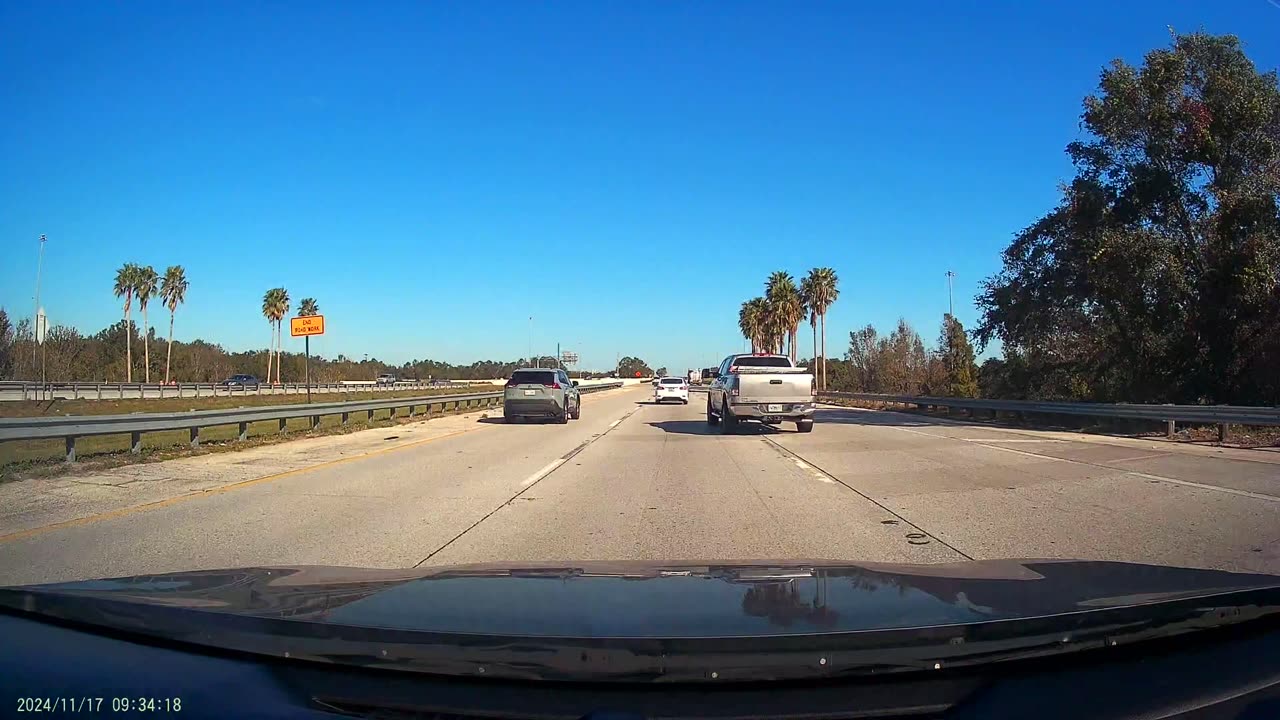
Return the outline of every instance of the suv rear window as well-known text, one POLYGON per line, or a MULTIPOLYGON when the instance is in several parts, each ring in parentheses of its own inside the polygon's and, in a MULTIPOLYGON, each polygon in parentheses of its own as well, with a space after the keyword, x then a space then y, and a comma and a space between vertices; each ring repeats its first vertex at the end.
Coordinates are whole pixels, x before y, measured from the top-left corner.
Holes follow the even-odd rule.
POLYGON ((666 385, 682 385, 685 381, 681 379, 675 378, 665 378, 661 380, 661 384, 666 385))
POLYGON ((785 357, 755 356, 742 356, 732 362, 732 366, 745 367, 792 367, 789 359, 785 357))
POLYGON ((517 385, 524 385, 528 384, 541 385, 550 385, 556 383, 555 372, 548 370, 543 371, 533 370, 523 370, 514 372, 508 384, 517 385))

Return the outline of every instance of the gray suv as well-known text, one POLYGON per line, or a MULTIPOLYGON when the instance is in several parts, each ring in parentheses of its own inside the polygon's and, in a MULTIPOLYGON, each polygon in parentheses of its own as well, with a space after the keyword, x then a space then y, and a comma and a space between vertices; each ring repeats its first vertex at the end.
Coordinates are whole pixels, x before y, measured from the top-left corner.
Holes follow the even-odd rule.
POLYGON ((526 368, 514 371, 504 388, 504 415, 507 423, 516 423, 526 418, 550 418, 560 423, 567 423, 570 418, 580 419, 581 401, 577 381, 571 381, 563 370, 550 368, 546 369, 526 368))

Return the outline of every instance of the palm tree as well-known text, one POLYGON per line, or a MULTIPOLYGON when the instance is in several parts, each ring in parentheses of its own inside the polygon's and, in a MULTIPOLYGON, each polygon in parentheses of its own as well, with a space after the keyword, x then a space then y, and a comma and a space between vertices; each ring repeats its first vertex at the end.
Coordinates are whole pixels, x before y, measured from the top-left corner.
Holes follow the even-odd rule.
POLYGON ((277 341, 276 364, 276 379, 277 383, 282 381, 281 361, 282 355, 282 326, 283 318, 288 316, 290 308, 290 298, 286 289, 282 287, 277 289, 278 293, 277 298, 276 327, 277 341))
POLYGON ((822 342, 821 349, 821 389, 826 389, 827 376, 825 342, 826 338, 825 327, 825 316, 829 308, 839 297, 838 277, 833 268, 826 267, 812 269, 806 279, 812 286, 811 308, 817 314, 821 327, 822 342))
POLYGON ((817 364, 818 353, 817 326, 818 315, 815 302, 816 295, 814 271, 812 271, 801 281, 799 290, 802 302, 807 312, 813 335, 813 350, 814 366, 813 371, 816 377, 818 373, 817 364))
POLYGON ((188 283, 182 266, 169 266, 162 278, 159 293, 164 304, 170 310, 170 319, 164 383, 168 384, 170 377, 170 366, 172 350, 174 318, 177 306, 185 301, 185 295, 188 288, 188 283))
POLYGON ((149 332, 149 324, 147 316, 147 310, 149 301, 157 292, 159 277, 152 266, 138 267, 135 282, 135 293, 138 303, 143 315, 144 364, 145 382, 150 383, 149 342, 148 338, 149 332))
POLYGON ((318 302, 313 298, 305 298, 300 301, 299 308, 299 316, 314 316, 319 314, 318 302))
POLYGON ((757 297, 742 303, 739 314, 739 327, 744 337, 750 341, 752 353, 761 352, 761 340, 764 317, 764 302, 762 298, 757 297))
POLYGON ((796 339, 799 325, 805 314, 799 291, 789 273, 782 271, 776 271, 770 275, 766 284, 766 297, 769 303, 776 329, 788 338, 790 347, 790 356, 793 362, 797 359, 796 339))
POLYGON ((131 352, 131 337, 132 333, 131 310, 132 299, 137 286, 138 266, 132 263, 126 263, 117 270, 114 287, 114 296, 124 298, 123 310, 126 327, 126 382, 131 382, 132 357, 131 352))
POLYGON ((269 385, 271 381, 272 366, 276 343, 276 313, 278 305, 278 288, 271 288, 264 294, 262 304, 262 314, 268 320, 272 333, 268 351, 268 364, 265 382, 269 385))

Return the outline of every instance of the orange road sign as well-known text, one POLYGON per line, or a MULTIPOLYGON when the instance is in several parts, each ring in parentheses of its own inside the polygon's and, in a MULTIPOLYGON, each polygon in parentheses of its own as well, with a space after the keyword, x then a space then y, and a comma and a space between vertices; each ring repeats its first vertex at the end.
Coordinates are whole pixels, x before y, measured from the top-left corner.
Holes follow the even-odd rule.
POLYGON ((291 335, 295 337, 302 336, 319 335, 324 334, 324 315, 295 317, 291 318, 291 335))

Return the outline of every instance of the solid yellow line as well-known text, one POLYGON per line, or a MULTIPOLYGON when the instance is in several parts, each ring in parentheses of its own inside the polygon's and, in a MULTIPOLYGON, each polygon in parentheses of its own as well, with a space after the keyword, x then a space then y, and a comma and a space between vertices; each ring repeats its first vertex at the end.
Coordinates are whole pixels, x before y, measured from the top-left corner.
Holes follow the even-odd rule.
POLYGON ((221 494, 245 487, 266 483, 317 470, 365 459, 373 456, 410 448, 484 429, 483 427, 476 427, 400 445, 375 450, 359 455, 326 461, 318 464, 186 494, 140 505, 127 507, 20 531, 0 536, 0 543, 24 539, 51 531, 91 524, 105 520, 116 519, 147 511, 166 507, 187 501, 221 494))

